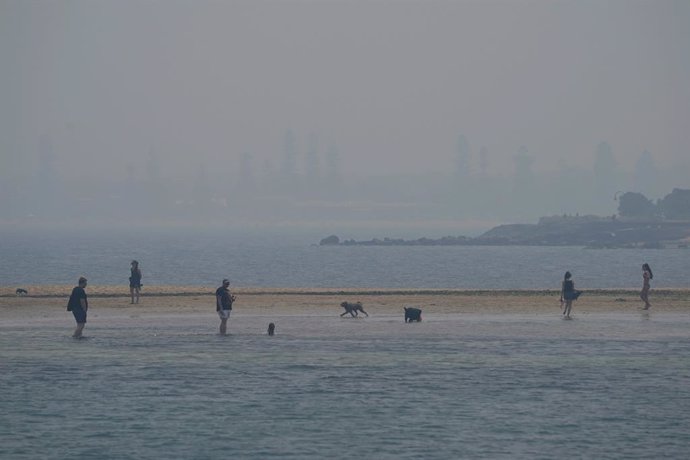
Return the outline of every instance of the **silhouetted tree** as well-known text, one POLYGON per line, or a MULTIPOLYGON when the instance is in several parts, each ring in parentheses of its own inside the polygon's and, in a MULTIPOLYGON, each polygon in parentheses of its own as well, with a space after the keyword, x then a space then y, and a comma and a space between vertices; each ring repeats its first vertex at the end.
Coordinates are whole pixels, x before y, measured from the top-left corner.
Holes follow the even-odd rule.
POLYGON ((674 188, 672 192, 659 201, 658 206, 664 218, 672 220, 690 220, 690 190, 674 188))
POLYGON ((634 192, 626 192, 619 197, 619 201, 618 212, 621 217, 638 218, 653 218, 657 213, 657 208, 655 204, 645 196, 643 194, 634 192))

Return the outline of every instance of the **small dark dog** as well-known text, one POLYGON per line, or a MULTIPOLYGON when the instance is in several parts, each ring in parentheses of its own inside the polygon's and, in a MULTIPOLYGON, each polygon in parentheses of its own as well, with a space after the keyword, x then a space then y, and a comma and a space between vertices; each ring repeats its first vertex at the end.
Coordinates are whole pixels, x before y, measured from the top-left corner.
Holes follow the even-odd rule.
POLYGON ((340 315, 342 317, 349 313, 352 317, 356 317, 360 311, 368 317, 368 313, 363 309, 361 302, 352 303, 348 302, 343 302, 339 305, 345 309, 345 312, 340 315))
POLYGON ((16 291, 16 295, 19 296, 23 296, 28 294, 28 291, 22 288, 17 288, 16 291))
POLYGON ((405 322, 407 323, 415 321, 419 322, 423 321, 421 316, 422 310, 417 308, 409 307, 411 308, 405 307, 404 306, 405 318, 405 322))
POLYGON ((269 336, 273 336, 275 332, 275 324, 271 322, 272 323, 269 323, 267 332, 269 336))

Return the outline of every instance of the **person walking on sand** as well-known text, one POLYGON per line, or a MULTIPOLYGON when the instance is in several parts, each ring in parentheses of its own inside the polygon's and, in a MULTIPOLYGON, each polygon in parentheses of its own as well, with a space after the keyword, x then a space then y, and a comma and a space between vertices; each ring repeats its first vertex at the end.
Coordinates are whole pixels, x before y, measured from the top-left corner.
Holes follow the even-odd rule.
POLYGON ((642 289, 640 293, 640 298, 644 301, 644 305, 643 310, 647 310, 651 307, 648 296, 650 289, 650 280, 653 279, 653 274, 649 264, 645 263, 642 265, 643 275, 643 285, 642 289))
POLYGON ((70 296, 67 307, 67 311, 71 311, 76 321, 77 325, 72 338, 81 338, 82 334, 87 318, 88 302, 85 290, 87 283, 87 279, 84 277, 80 277, 78 281, 78 286, 74 287, 70 296))
POLYGON ((563 314, 566 319, 571 319, 570 315, 572 307, 572 302, 578 298, 581 292, 575 290, 574 283, 572 279, 572 274, 568 271, 564 274, 564 279, 562 285, 560 301, 562 306, 565 305, 563 310, 563 314))
POLYGON ((235 296, 231 295, 229 289, 229 280, 225 278, 222 282, 222 286, 216 290, 216 310, 221 321, 219 331, 220 335, 226 335, 227 331, 227 323, 232 309, 232 305, 235 300, 235 296))
POLYGON ((131 300, 131 304, 138 304, 139 302, 141 284, 142 274, 141 270, 139 268, 139 264, 137 260, 132 260, 131 265, 131 274, 129 280, 130 286, 131 300))

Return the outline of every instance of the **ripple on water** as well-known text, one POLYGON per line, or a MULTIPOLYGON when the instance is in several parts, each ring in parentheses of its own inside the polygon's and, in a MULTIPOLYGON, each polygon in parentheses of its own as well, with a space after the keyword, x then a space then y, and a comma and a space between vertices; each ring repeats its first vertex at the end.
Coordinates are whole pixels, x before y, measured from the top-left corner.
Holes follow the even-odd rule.
POLYGON ((390 321, 343 322, 326 317, 285 320, 276 338, 263 335, 264 318, 236 316, 232 324, 233 334, 227 338, 214 335, 214 324, 173 317, 156 329, 147 326, 107 329, 89 326, 90 340, 77 341, 64 337, 69 331, 50 328, 39 331, 18 327, 0 329, 0 457, 20 459, 82 457, 117 458, 327 458, 582 458, 684 458, 690 447, 687 431, 690 421, 690 319, 683 316, 643 323, 633 318, 591 317, 567 324, 557 319, 543 321, 517 316, 508 322, 491 317, 452 318, 411 327, 390 321))

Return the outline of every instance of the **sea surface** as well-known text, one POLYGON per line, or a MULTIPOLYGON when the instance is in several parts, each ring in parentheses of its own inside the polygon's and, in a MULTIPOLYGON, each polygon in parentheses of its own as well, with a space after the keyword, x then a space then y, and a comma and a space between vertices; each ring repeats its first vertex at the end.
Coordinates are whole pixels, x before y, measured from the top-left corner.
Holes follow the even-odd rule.
POLYGON ((653 312, 628 314, 582 314, 567 322, 557 315, 428 315, 422 323, 404 324, 399 316, 376 316, 360 319, 319 316, 265 316, 237 314, 230 319, 230 337, 216 336, 217 318, 210 314, 203 317, 116 314, 94 318, 86 327, 86 340, 69 338, 73 323, 68 317, 58 321, 36 317, 31 323, 15 320, 0 322, 0 459, 359 459, 580 459, 686 459, 690 450, 690 315, 653 312), (269 338, 265 333, 268 321, 277 323, 277 335, 269 338))
MULTIPOLYGON (((207 229, 148 229, 133 230, 93 230, 69 231, 57 229, 23 230, 0 230, 0 286, 20 286, 38 284, 75 284, 79 276, 87 276, 91 285, 128 285, 130 261, 137 258, 143 273, 144 293, 147 285, 194 285, 215 287, 227 276, 234 287, 457 289, 559 289, 565 270, 572 271, 577 288, 636 288, 642 285, 641 264, 650 263, 654 273, 652 287, 690 287, 690 249, 632 249, 594 250, 577 247, 475 247, 463 246, 425 247, 317 246, 324 233, 207 229)), ((386 234, 362 234, 360 239, 386 236, 386 234)))

